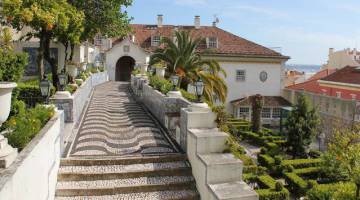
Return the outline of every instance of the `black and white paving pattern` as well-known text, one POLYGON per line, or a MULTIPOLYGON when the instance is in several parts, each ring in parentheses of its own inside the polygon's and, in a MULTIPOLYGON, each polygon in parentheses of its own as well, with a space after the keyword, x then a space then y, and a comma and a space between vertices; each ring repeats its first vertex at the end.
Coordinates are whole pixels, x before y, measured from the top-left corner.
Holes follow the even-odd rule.
POLYGON ((77 135, 71 149, 70 156, 115 156, 144 155, 158 155, 168 153, 175 153, 176 151, 164 134, 154 118, 140 105, 133 98, 129 89, 129 83, 121 82, 107 82, 107 83, 97 86, 89 103, 77 135))

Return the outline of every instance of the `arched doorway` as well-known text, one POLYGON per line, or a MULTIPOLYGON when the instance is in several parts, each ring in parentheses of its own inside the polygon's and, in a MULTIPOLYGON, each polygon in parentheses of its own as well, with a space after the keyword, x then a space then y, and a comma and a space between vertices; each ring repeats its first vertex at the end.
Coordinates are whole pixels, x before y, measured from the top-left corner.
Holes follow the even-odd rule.
POLYGON ((115 80, 118 81, 130 81, 131 77, 131 73, 133 70, 135 65, 135 61, 132 57, 128 56, 123 56, 117 61, 116 65, 115 80))

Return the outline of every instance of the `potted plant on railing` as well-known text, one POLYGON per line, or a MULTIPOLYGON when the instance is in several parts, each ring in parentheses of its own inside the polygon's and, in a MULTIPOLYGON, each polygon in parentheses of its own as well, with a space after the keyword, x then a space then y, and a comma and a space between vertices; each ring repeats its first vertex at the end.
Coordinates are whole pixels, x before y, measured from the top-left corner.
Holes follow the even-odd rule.
POLYGON ((165 74, 166 66, 165 68, 165 64, 162 60, 161 62, 155 64, 154 66, 156 70, 156 76, 161 77, 159 78, 164 78, 165 74))

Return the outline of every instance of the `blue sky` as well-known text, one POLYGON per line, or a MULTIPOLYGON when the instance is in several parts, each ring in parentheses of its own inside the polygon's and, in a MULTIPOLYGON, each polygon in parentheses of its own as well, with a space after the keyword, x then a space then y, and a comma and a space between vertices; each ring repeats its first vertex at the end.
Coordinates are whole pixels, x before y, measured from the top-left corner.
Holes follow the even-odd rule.
POLYGON ((216 14, 220 20, 219 27, 245 38, 253 41, 268 47, 281 47, 282 53, 291 57, 289 63, 302 64, 322 64, 327 61, 328 48, 333 47, 337 49, 360 47, 360 12, 358 1, 354 0, 134 0, 133 5, 127 9, 130 16, 134 17, 133 23, 141 23, 156 24, 156 14, 164 14, 164 24, 185 25, 193 24, 193 19, 195 15, 201 15, 201 25, 210 25, 216 14))

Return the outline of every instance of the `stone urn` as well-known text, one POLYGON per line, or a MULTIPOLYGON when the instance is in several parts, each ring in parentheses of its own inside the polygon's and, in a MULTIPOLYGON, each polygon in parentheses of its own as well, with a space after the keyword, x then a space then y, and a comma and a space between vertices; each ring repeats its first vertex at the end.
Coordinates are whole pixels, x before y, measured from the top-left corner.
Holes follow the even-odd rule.
POLYGON ((148 68, 148 64, 143 64, 141 67, 140 71, 142 75, 146 75, 147 70, 148 68))
POLYGON ((85 62, 83 63, 81 63, 81 69, 80 67, 81 71, 86 71, 87 67, 87 63, 85 62))
POLYGON ((74 64, 67 64, 66 69, 69 75, 74 78, 76 77, 78 73, 78 69, 76 65, 74 64))
POLYGON ((1 103, 0 110, 0 125, 6 121, 9 115, 10 111, 11 103, 11 99, 12 91, 17 85, 16 83, 10 82, 0 82, 0 105, 1 103))
MULTIPOLYGON (((9 115, 11 106, 11 96, 13 88, 17 87, 16 83, 10 82, 0 82, 0 126, 6 121, 9 115)), ((4 136, 0 134, 0 168, 6 168, 11 165, 12 162, 16 159, 17 155, 17 149, 14 148, 9 145, 7 140, 4 136)))
POLYGON ((165 68, 163 67, 157 67, 156 70, 156 76, 161 77, 159 78, 164 78, 165 74, 165 68))

